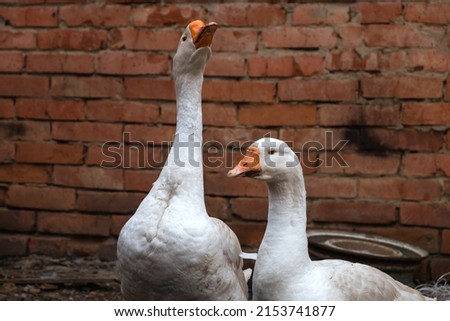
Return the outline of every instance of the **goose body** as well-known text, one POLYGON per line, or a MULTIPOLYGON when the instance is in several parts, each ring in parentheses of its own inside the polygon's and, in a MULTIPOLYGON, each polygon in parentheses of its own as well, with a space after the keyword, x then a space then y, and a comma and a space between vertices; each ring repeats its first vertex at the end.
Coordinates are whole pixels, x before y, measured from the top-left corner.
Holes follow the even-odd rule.
POLYGON ((331 260, 311 261, 308 252, 308 242, 306 232, 306 191, 301 167, 298 159, 294 152, 282 141, 271 138, 264 138, 257 141, 248 148, 247 154, 234 169, 229 172, 229 177, 246 176, 267 181, 269 202, 268 221, 265 233, 259 249, 253 275, 253 299, 258 300, 424 300, 429 299, 418 292, 395 280, 384 272, 370 266, 341 260, 331 260))
POLYGON ((194 21, 187 27, 180 40, 179 46, 173 62, 173 74, 175 81, 177 100, 177 124, 174 142, 165 165, 149 193, 142 202, 135 213, 123 227, 119 236, 117 252, 121 277, 123 298, 127 300, 247 300, 247 286, 242 268, 241 249, 238 239, 228 226, 220 220, 209 217, 206 211, 204 199, 202 153, 202 130, 201 89, 203 81, 203 71, 211 52, 209 47, 216 27, 215 23, 206 25, 200 21, 194 21))

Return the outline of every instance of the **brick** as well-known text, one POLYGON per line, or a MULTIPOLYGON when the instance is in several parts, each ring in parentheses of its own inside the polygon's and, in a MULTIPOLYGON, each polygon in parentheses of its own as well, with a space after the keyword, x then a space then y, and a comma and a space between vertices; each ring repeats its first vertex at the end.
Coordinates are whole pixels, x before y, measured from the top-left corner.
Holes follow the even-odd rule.
POLYGON ((122 190, 124 185, 123 180, 123 171, 120 169, 113 169, 96 167, 64 166, 55 165, 53 172, 53 180, 55 184, 65 186, 86 188, 114 190, 122 190))
POLYGON ((286 13, 282 5, 280 4, 255 3, 250 5, 247 10, 247 21, 248 25, 253 26, 268 26, 281 25, 285 24, 286 20, 286 13))
POLYGON ((204 169, 211 172, 227 172, 233 168, 244 156, 242 152, 235 149, 230 149, 222 148, 219 142, 211 141, 205 141, 203 145, 207 148, 204 148, 203 157, 204 169))
POLYGON ((16 145, 16 161, 24 163, 37 163, 60 164, 81 164, 83 161, 83 145, 73 145, 46 143, 20 143, 16 145))
POLYGON ((111 260, 115 259, 114 255, 111 253, 112 247, 114 247, 116 242, 110 239, 101 238, 95 239, 91 238, 89 242, 82 238, 78 238, 71 236, 67 237, 57 236, 47 236, 34 236, 30 237, 29 246, 29 250, 30 254, 42 254, 54 257, 96 257, 111 260))
POLYGON ((112 215, 111 218, 111 235, 116 236, 118 236, 119 235, 122 228, 129 219, 132 216, 126 215, 112 215))
POLYGON ((101 74, 130 75, 161 74, 168 74, 169 70, 169 57, 166 55, 160 55, 144 53, 105 52, 103 52, 98 55, 97 68, 97 72, 101 74))
POLYGON ((449 150, 450 150, 450 131, 448 131, 445 138, 446 144, 446 149, 449 150))
POLYGON ((379 59, 379 65, 381 70, 384 71, 399 71, 403 70, 403 69, 407 63, 407 57, 405 52, 403 51, 396 51, 392 52, 380 54, 379 59))
POLYGON ((121 28, 111 30, 109 36, 109 45, 111 49, 122 49, 145 50, 150 50, 154 51, 159 50, 172 52, 176 50, 181 35, 180 31, 170 28, 146 29, 138 28, 121 28))
POLYGON ((298 71, 301 76, 309 76, 320 75, 324 73, 325 60, 323 56, 319 55, 312 55, 305 54, 301 55, 294 56, 294 61, 295 67, 298 71))
POLYGON ((29 211, 20 210, 16 210, 1 208, 0 211, 0 229, 9 231, 18 232, 32 232, 35 228, 36 220, 35 216, 35 212, 29 211))
POLYGON ((436 173, 437 169, 435 154, 427 154, 417 153, 409 154, 410 153, 403 155, 402 166, 403 175, 409 176, 413 176, 426 177, 432 176, 436 173))
POLYGON ((238 238, 242 247, 246 248, 256 249, 260 244, 264 235, 266 225, 262 223, 248 223, 236 222, 232 222, 228 224, 234 232, 238 238))
POLYGON ((357 125, 364 126, 394 126, 398 124, 400 119, 400 106, 398 105, 350 105, 321 105, 318 112, 319 116, 319 124, 323 126, 344 126, 348 125, 357 126, 357 125))
POLYGON ((23 54, 19 52, 2 52, 2 58, 0 61, 0 72, 18 72, 22 71, 23 66, 24 68, 25 59, 23 54))
POLYGON ((110 213, 134 213, 137 208, 146 195, 146 193, 115 192, 105 192, 78 191, 77 203, 76 208, 81 211, 89 212, 110 213))
POLYGON ((439 171, 446 175, 448 177, 450 177, 450 155, 448 154, 436 154, 436 165, 439 171))
POLYGON ((395 205, 371 202, 354 202, 327 200, 313 202, 313 220, 320 222, 340 222, 362 224, 378 224, 376 225, 393 223, 396 221, 395 210, 395 205))
POLYGON ((0 181, 4 182, 17 183, 49 183, 51 180, 51 168, 49 167, 33 166, 29 165, 17 164, 5 164, 0 166, 0 181))
POLYGON ((108 236, 110 231, 110 217, 108 216, 93 215, 73 213, 53 212, 39 212, 37 216, 37 230, 42 233, 58 234, 81 235, 108 236))
POLYGON ((52 84, 50 92, 52 96, 73 97, 102 98, 102 97, 109 98, 116 98, 121 96, 123 91, 123 85, 122 80, 117 78, 97 77, 85 77, 63 76, 52 77, 52 84))
POLYGON ((437 203, 433 204, 417 203, 403 203, 400 207, 400 222, 405 225, 432 226, 430 227, 446 228, 450 227, 450 205, 437 203))
POLYGON ((437 229, 410 227, 400 226, 402 227, 357 227, 356 232, 363 233, 378 235, 400 241, 408 243, 422 248, 431 253, 435 253, 438 252, 438 243, 439 237, 437 229))
POLYGON ((251 198, 242 197, 236 198, 231 199, 231 209, 233 214, 245 220, 256 221, 266 221, 268 212, 268 203, 266 198, 251 198))
POLYGON ((47 111, 48 100, 26 99, 18 99, 16 102, 16 113, 18 118, 33 119, 49 119, 47 111))
POLYGON ((14 106, 14 101, 11 99, 0 99, 0 118, 7 119, 15 118, 14 117, 15 113, 14 106))
POLYGON ((238 147, 240 148, 257 140, 265 136, 271 135, 272 137, 276 137, 276 132, 265 129, 256 129, 230 128, 221 128, 209 127, 204 130, 203 137, 204 141, 217 146, 222 147, 228 148, 233 147, 238 147))
POLYGON ((292 143, 294 151, 298 151, 307 150, 311 151, 330 150, 338 145, 340 140, 345 140, 345 131, 341 129, 319 128, 301 128, 297 129, 284 129, 280 130, 279 138, 283 140, 288 143, 292 143))
POLYGON ((330 157, 335 156, 329 153, 325 155, 321 154, 320 159, 321 163, 320 170, 321 173, 332 174, 340 174, 353 175, 368 176, 391 175, 397 174, 400 164, 400 155, 382 155, 374 153, 341 153, 342 158, 348 166, 341 166, 330 157))
POLYGON ((419 27, 408 25, 368 25, 365 29, 365 42, 368 47, 385 47, 406 48, 410 47, 427 48, 432 48, 439 47, 441 41, 444 36, 444 30, 432 27, 423 26, 419 27))
POLYGON ((212 56, 208 62, 205 69, 204 74, 207 76, 215 76, 236 77, 240 77, 245 75, 245 58, 237 55, 222 54, 218 54, 212 56))
POLYGON ((314 125, 316 124, 316 107, 312 105, 299 105, 270 105, 242 106, 239 110, 239 122, 241 125, 260 126, 291 126, 314 125))
POLYGON ((7 143, 3 142, 1 143, 0 144, 0 163, 7 163, 12 162, 15 158, 15 145, 11 143, 7 143))
POLYGON ((449 70, 449 57, 448 53, 443 52, 436 50, 428 50, 424 51, 414 51, 408 52, 407 56, 408 62, 408 68, 413 71, 426 71, 445 72, 449 70))
POLYGON ((16 113, 19 118, 32 119, 48 119, 71 120, 80 120, 84 118, 84 105, 82 102, 70 100, 49 100, 27 99, 18 99, 16 102, 16 113))
POLYGON ((402 113, 403 111, 403 124, 408 125, 445 125, 450 123, 450 103, 438 102, 439 103, 419 102, 409 102, 403 104, 402 113))
POLYGON ((448 254, 450 254, 450 230, 443 230, 442 232, 441 247, 440 245, 441 251, 441 253, 448 254))
POLYGON ((245 102, 266 103, 274 101, 275 89, 275 84, 271 82, 255 81, 242 81, 236 82, 232 81, 212 80, 206 80, 203 86, 203 101, 245 102))
POLYGON ((219 28, 214 36, 214 40, 211 47, 213 52, 231 52, 246 53, 255 52, 257 47, 258 39, 258 33, 256 30, 248 29, 221 29, 219 28))
POLYGON ((292 56, 281 56, 279 57, 269 57, 267 60, 267 76, 288 77, 294 75, 293 58, 292 56))
POLYGON ((43 254, 48 255, 54 257, 64 257, 67 253, 67 247, 70 240, 68 238, 58 237, 51 237, 47 235, 45 236, 31 236, 29 243, 29 254, 43 254))
POLYGON ((67 73, 86 74, 90 74, 94 72, 94 56, 90 54, 56 53, 31 53, 27 55, 27 63, 26 67, 28 72, 33 73, 67 73))
POLYGON ((447 78, 446 91, 445 91, 446 93, 446 98, 449 99, 450 99, 450 77, 447 78))
POLYGON ((75 202, 75 191, 71 189, 55 187, 37 187, 17 185, 11 185, 8 191, 8 197, 7 201, 8 205, 16 207, 25 208, 47 209, 52 210, 70 210, 74 208, 75 202))
POLYGON ((444 2, 430 3, 422 3, 418 2, 416 3, 409 3, 405 4, 404 12, 404 16, 405 20, 412 22, 416 22, 420 23, 442 25, 447 25, 450 21, 450 16, 449 12, 450 8, 450 4, 444 2))
POLYGON ((364 2, 356 4, 356 8, 360 15, 360 21, 362 24, 373 23, 387 23, 394 22, 401 16, 402 10, 402 6, 400 2, 390 2, 382 3, 384 2, 377 3, 364 2))
POLYGON ((438 200, 440 197, 440 183, 436 180, 425 180, 409 179, 407 180, 399 178, 361 178, 359 181, 359 196, 364 199, 396 200, 418 200, 425 201, 438 200))
POLYGON ((70 50, 94 51, 105 48, 108 34, 106 30, 83 30, 61 29, 51 29, 40 31, 37 35, 37 48, 45 50, 57 50, 55 49, 70 50))
POLYGON ((134 122, 141 123, 156 122, 159 118, 159 106, 154 104, 128 101, 119 101, 93 100, 87 102, 86 109, 86 118, 90 120, 112 122, 134 122))
POLYGON ((86 159, 86 165, 99 165, 103 168, 158 168, 164 166, 168 153, 167 146, 155 146, 153 147, 141 145, 137 145, 138 142, 133 140, 133 146, 124 146, 124 144, 117 146, 117 143, 109 144, 104 144, 101 146, 93 145, 89 146, 86 159))
POLYGON ((436 257, 431 259, 430 266, 431 279, 433 280, 437 280, 446 274, 444 278, 448 281, 450 278, 448 274, 448 268, 450 265, 450 259, 447 257, 436 257))
POLYGON ((177 25, 186 26, 190 22, 197 19, 204 20, 205 14, 205 10, 201 8, 190 5, 191 6, 177 5, 168 5, 164 6, 158 5, 153 6, 137 7, 132 8, 130 19, 131 24, 137 26, 168 26, 177 25))
POLYGON ((442 197, 441 186, 439 180, 431 179, 426 180, 420 179, 410 179, 405 182, 403 189, 403 199, 406 200, 429 201, 438 201, 442 197))
POLYGON ((21 7, 17 8, 9 7, 4 7, 0 9, 0 15, 6 23, 14 27, 54 27, 58 26, 57 13, 57 7, 21 7))
POLYGON ((17 256, 23 256, 27 254, 27 246, 29 237, 24 235, 23 235, 0 234, 0 257, 17 256))
POLYGON ((308 27, 280 27, 264 30, 262 32, 262 43, 264 47, 269 48, 330 48, 335 46, 337 42, 337 38, 336 35, 331 27, 318 27, 314 28, 308 27))
POLYGON ((33 49, 37 47, 36 33, 33 31, 24 31, 8 30, 2 29, 4 30, 0 30, 0 49, 33 49))
POLYGON ((256 56, 257 57, 253 57, 247 58, 248 68, 248 72, 249 76, 254 77, 288 77, 293 75, 295 71, 294 66, 294 61, 292 56, 283 56, 269 57, 265 58, 256 56))
POLYGON ((354 80, 338 79, 340 80, 328 79, 320 79, 306 80, 290 79, 288 80, 281 80, 278 84, 278 96, 281 101, 309 100, 316 101, 348 101, 357 100, 358 96, 358 81, 354 80))
POLYGON ((14 75, 0 75, 0 96, 30 97, 43 97, 47 96, 48 92, 49 84, 49 78, 44 76, 14 75))
POLYGON ((237 117, 237 113, 235 105, 224 104, 206 103, 202 103, 203 113, 203 125, 209 125, 219 127, 231 126, 235 126, 237 117))
POLYGON ((141 170, 124 170, 124 189, 128 191, 148 192, 152 189, 153 184, 158 178, 160 174, 160 171, 150 170, 145 170, 139 169, 141 170))
POLYGON ((216 4, 208 8, 210 13, 209 16, 209 20, 214 21, 218 21, 222 25, 227 26, 240 27, 244 27, 248 26, 248 11, 249 5, 245 3, 231 3, 227 4, 216 4))
POLYGON ((363 35, 362 26, 358 24, 352 25, 354 24, 343 24, 345 25, 341 25, 337 26, 337 32, 341 40, 341 43, 344 48, 353 48, 358 47, 362 44, 363 40, 363 35))
POLYGON ((379 66, 378 57, 377 53, 358 54, 355 50, 351 49, 346 49, 344 50, 333 50, 327 54, 326 63, 326 69, 333 71, 348 71, 371 70, 379 70, 379 66))
POLYGON ((441 77, 415 76, 401 76, 397 77, 393 76, 380 76, 378 77, 365 77, 361 79, 362 95, 367 98, 438 98, 442 97, 442 93, 443 85, 441 77))
POLYGON ((99 27, 110 27, 125 26, 127 25, 131 10, 131 6, 107 5, 100 6, 98 5, 71 5, 67 6, 60 6, 59 19, 63 21, 67 26, 72 27, 88 26, 99 27))
POLYGON ((376 128, 368 128, 359 135, 359 141, 357 144, 362 148, 366 150, 400 150, 423 151, 436 151, 440 149, 442 145, 442 133, 435 131, 424 131, 413 129, 396 130, 376 128))
POLYGON ((161 145, 162 144, 167 144, 173 141, 174 136, 175 132, 175 126, 163 126, 155 127, 157 126, 137 125, 125 125, 124 133, 131 133, 125 140, 126 141, 138 142, 161 145))
POLYGON ((229 218, 228 201, 226 198, 216 197, 207 197, 209 196, 205 197, 205 204, 208 215, 222 220, 226 220, 229 218))
POLYGON ((0 122, 0 138, 13 140, 34 141, 43 141, 51 139, 50 130, 50 125, 48 122, 26 121, 16 121, 14 122, 0 122))
POLYGON ((286 15, 285 11, 280 4, 254 3, 255 4, 237 3, 228 4, 218 4, 206 7, 209 13, 210 13, 208 21, 216 21, 225 26, 235 26, 239 27, 252 26, 271 26, 284 24, 286 15))
POLYGON ((292 25, 328 24, 335 25, 345 23, 349 21, 349 7, 346 5, 320 4, 302 4, 296 6, 293 11, 292 16, 292 25))
POLYGON ((209 195, 220 196, 228 196, 251 197, 266 197, 267 195, 266 187, 264 182, 257 181, 246 178, 226 178, 226 172, 217 173, 207 172, 205 175, 205 194, 209 195))
POLYGON ((334 177, 328 177, 306 176, 305 181, 306 189, 308 197, 315 198, 354 198, 357 194, 357 183, 356 179, 352 178, 334 177))
POLYGON ((70 141, 86 141, 90 142, 95 141, 113 141, 117 142, 122 140, 122 126, 119 124, 109 124, 85 122, 52 122, 52 137, 57 140, 70 141))
POLYGON ((125 78, 124 87, 125 85, 125 97, 135 99, 146 99, 169 100, 175 100, 175 90, 173 82, 171 79, 139 78, 125 78))

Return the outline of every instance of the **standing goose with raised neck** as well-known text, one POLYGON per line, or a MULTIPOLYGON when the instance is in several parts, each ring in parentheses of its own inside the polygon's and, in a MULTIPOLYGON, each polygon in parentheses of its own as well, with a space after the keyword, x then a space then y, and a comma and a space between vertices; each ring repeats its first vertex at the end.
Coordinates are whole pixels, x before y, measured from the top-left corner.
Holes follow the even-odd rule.
POLYGON ((248 148, 246 156, 227 175, 231 177, 244 176, 266 181, 269 191, 268 196, 269 206, 267 227, 259 249, 253 276, 253 299, 258 300, 430 300, 417 291, 404 285, 378 269, 366 265, 340 260, 331 260, 311 261, 308 252, 308 242, 306 232, 306 193, 304 179, 298 158, 285 142, 272 138, 262 138, 254 143, 248 148))
POLYGON ((204 197, 202 153, 202 123, 201 94, 204 68, 211 54, 210 47, 217 25, 196 20, 189 24, 180 38, 178 49, 173 59, 173 75, 175 82, 177 106, 177 121, 175 138, 166 163, 158 179, 135 213, 123 227, 119 236, 117 253, 121 277, 123 298, 127 300, 246 300, 248 291, 245 277, 242 269, 241 248, 237 237, 226 224, 217 219, 209 217, 206 211, 204 197))

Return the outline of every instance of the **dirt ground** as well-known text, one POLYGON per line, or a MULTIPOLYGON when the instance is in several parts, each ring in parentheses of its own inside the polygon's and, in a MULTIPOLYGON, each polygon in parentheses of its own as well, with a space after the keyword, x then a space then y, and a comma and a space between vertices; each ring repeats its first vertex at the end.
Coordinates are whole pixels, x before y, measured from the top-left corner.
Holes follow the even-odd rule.
POLYGON ((116 272, 115 262, 104 262, 99 260, 78 258, 74 259, 63 258, 59 259, 43 256, 32 255, 27 257, 15 258, 6 258, 0 259, 0 300, 117 300, 121 300, 120 287, 119 279, 116 272))
MULTIPOLYGON (((22 300, 61 300, 70 301, 74 300, 83 301, 108 300, 108 301, 121 300, 120 285, 115 262, 106 262, 94 259, 86 259, 80 258, 72 259, 32 255, 25 257, 0 259, 0 301, 11 300, 17 301, 22 300)), ((440 300, 450 300, 450 285, 445 279, 445 274, 441 279, 429 284, 424 284, 420 286, 422 293, 440 300)))

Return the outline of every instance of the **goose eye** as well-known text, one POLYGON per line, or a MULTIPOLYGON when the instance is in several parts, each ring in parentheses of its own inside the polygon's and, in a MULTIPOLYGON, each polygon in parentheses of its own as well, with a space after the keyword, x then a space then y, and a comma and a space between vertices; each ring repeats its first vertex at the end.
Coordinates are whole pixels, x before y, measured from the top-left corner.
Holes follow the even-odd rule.
POLYGON ((271 149, 270 151, 269 149, 269 154, 272 155, 276 153, 276 150, 275 149, 271 149))
POLYGON ((182 40, 183 42, 187 40, 187 36, 186 35, 182 37, 182 40))

